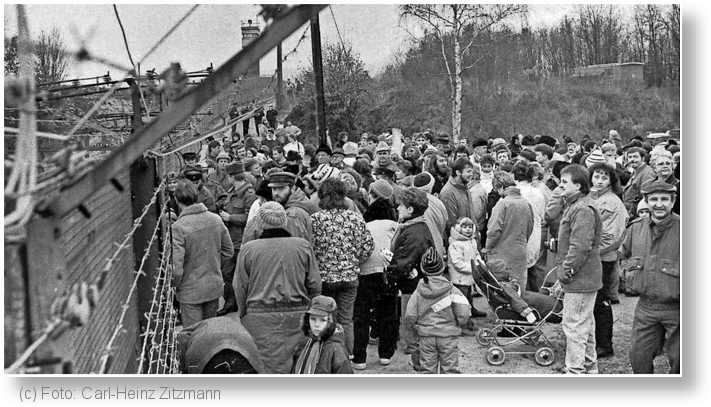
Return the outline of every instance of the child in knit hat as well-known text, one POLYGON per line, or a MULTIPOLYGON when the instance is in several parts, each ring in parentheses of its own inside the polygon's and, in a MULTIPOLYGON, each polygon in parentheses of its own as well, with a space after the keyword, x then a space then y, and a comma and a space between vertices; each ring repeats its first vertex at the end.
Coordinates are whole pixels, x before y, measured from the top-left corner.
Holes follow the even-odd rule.
POLYGON ((417 331, 419 338, 419 367, 425 373, 435 374, 439 372, 447 374, 460 373, 458 363, 458 337, 461 333, 460 326, 466 324, 471 315, 469 302, 453 284, 443 276, 444 268, 444 263, 434 247, 430 247, 421 258, 421 269, 424 275, 408 303, 404 319, 404 323, 414 327, 417 331))

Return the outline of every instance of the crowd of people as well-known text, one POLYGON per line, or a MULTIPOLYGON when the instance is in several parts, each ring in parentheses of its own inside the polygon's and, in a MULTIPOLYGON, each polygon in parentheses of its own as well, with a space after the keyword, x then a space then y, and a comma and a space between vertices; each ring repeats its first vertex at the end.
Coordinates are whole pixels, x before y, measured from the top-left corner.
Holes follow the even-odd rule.
MULTIPOLYGON (((301 130, 292 124, 268 125, 262 134, 213 140, 199 153, 183 153, 184 165, 180 172, 166 174, 166 194, 173 237, 174 283, 184 328, 181 335, 183 371, 193 373, 346 373, 367 369, 367 347, 376 343, 379 364, 389 366, 400 343, 415 371, 429 373, 458 373, 458 336, 477 334, 477 319, 488 315, 473 306, 473 297, 481 295, 474 284, 473 266, 478 263, 506 273, 507 281, 526 291, 539 292, 548 274, 551 255, 555 257, 555 274, 564 292, 562 326, 566 339, 565 373, 598 373, 597 359, 614 355, 612 305, 619 302, 619 295, 638 296, 628 356, 634 373, 654 373, 652 359, 665 349, 673 373, 680 373, 680 147, 674 139, 654 145, 636 136, 625 146, 615 129, 599 139, 584 134, 578 144, 568 137, 514 135, 509 142, 501 138, 452 140, 448 135, 423 132, 405 136, 362 134, 357 141, 345 132, 319 146, 302 142, 301 130)), ((525 320, 536 320, 528 307, 525 320)))

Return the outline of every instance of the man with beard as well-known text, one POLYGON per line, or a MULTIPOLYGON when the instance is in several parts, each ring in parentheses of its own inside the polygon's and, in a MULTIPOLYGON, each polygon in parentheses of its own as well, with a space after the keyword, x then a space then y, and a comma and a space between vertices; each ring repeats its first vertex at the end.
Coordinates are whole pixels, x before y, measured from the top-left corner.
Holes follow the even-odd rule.
POLYGON ((639 202, 642 198, 640 191, 642 186, 655 178, 654 170, 648 165, 644 161, 647 153, 645 149, 640 147, 634 147, 629 149, 627 153, 628 161, 628 166, 632 174, 629 180, 623 190, 623 201, 627 209, 631 219, 636 218, 636 209, 639 202))
MULTIPOLYGON (((289 172, 276 172, 270 175, 268 186, 271 190, 273 200, 283 206, 286 212, 287 218, 286 224, 284 228, 293 237, 300 237, 310 242, 313 234, 312 228, 311 215, 319 210, 311 203, 302 190, 295 185, 296 181, 296 175, 289 172)), ((246 225, 242 242, 243 245, 261 235, 262 231, 260 230, 256 221, 252 219, 246 225)))
POLYGON ((465 217, 472 219, 476 219, 472 210, 472 202, 468 190, 468 183, 473 179, 473 164, 468 159, 458 159, 452 165, 452 174, 447 183, 442 189, 439 198, 446 207, 448 216, 446 231, 447 234, 452 226, 456 225, 458 219, 465 217))
POLYGON ((432 194, 436 196, 440 193, 443 187, 447 182, 449 178, 449 171, 447 165, 447 159, 445 155, 435 150, 432 154, 429 160, 427 171, 434 177, 434 185, 432 189, 432 194))
POLYGON ((661 344, 665 343, 671 374, 680 374, 680 217, 671 211, 677 197, 675 187, 664 182, 655 181, 644 185, 641 192, 651 211, 650 217, 639 218, 631 223, 626 232, 618 252, 629 287, 640 295, 635 311, 631 334, 629 355, 633 373, 638 374, 654 374, 653 361, 661 344))

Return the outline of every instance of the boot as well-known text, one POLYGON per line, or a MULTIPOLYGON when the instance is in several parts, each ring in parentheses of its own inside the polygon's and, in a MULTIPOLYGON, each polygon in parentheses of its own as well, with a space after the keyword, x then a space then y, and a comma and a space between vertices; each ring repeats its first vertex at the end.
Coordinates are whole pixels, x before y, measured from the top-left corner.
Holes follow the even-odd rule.
POLYGON ((474 307, 472 305, 471 310, 471 317, 474 318, 483 318, 487 317, 487 313, 478 310, 474 307))

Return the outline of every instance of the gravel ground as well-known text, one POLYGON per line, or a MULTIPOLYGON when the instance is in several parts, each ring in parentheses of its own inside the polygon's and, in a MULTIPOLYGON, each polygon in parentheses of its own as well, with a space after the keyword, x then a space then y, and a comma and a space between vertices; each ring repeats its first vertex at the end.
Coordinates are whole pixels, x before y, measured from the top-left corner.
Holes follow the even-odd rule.
MULTIPOLYGON (((488 347, 480 346, 474 336, 460 336, 459 341, 460 354, 459 359, 460 369, 463 374, 484 375, 509 374, 538 375, 557 374, 557 370, 564 366, 565 350, 565 337, 560 324, 548 324, 543 331, 553 346, 555 357, 554 363, 548 366, 540 366, 535 361, 533 355, 506 354, 504 363, 498 366, 491 365, 485 360, 488 347)), ((615 353, 613 357, 602 359, 598 362, 600 374, 632 374, 627 355, 635 304, 636 305, 638 298, 620 295, 620 304, 613 305, 614 324, 613 345, 615 353)), ((403 353, 404 346, 399 341, 397 350, 390 365, 381 367, 377 354, 377 345, 369 345, 366 369, 361 371, 355 370, 355 374, 416 374, 410 364, 410 356, 403 353)), ((474 306, 481 310, 488 310, 488 317, 476 320, 478 329, 495 327, 495 320, 484 298, 474 298, 474 306)), ((668 373, 669 366, 665 354, 655 359, 655 373, 668 373)), ((542 344, 535 346, 522 344, 510 345, 504 350, 533 352, 542 344)))

